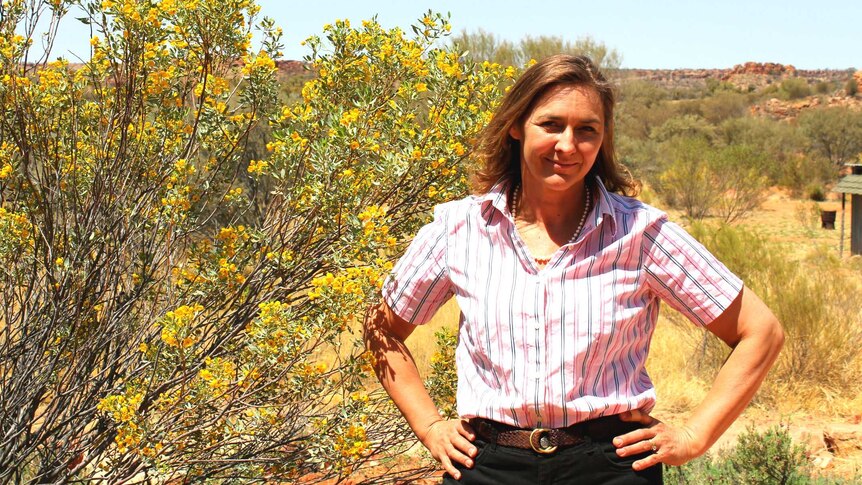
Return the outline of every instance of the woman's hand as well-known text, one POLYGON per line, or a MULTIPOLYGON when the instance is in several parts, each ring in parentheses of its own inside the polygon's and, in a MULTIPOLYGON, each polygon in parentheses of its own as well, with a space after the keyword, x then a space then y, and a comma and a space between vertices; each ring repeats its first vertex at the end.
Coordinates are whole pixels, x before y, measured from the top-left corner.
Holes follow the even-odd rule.
POLYGON ((475 433, 466 420, 459 419, 453 420, 441 419, 430 424, 424 434, 420 439, 425 447, 429 450, 434 458, 441 463, 445 471, 457 480, 460 480, 460 473, 452 462, 458 462, 471 469, 473 465, 473 460, 479 451, 472 442, 475 438, 475 433))
POLYGON ((617 454, 622 457, 651 452, 649 456, 634 462, 632 466, 634 470, 640 471, 660 463, 677 466, 681 465, 701 455, 702 452, 694 431, 686 426, 677 427, 666 424, 638 410, 634 410, 619 415, 623 421, 636 422, 648 426, 614 438, 613 443, 616 448, 617 454))

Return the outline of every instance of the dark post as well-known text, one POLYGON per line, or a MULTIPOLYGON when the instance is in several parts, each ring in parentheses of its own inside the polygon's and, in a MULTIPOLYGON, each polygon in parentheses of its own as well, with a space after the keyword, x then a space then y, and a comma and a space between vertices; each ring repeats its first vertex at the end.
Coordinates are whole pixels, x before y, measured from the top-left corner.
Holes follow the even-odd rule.
MULTIPOLYGON (((850 255, 857 255, 862 254, 862 195, 853 192, 851 199, 851 218, 850 237, 851 241, 850 246, 850 255)), ((862 175, 862 164, 856 164, 851 166, 851 175, 862 175)))
POLYGON ((851 206, 850 251, 851 255, 857 254, 862 254, 862 195, 858 194, 852 194, 851 199, 851 206))
POLYGON ((845 216, 846 198, 846 194, 842 192, 841 195, 841 227, 839 247, 839 257, 843 257, 843 253, 845 234, 845 216))

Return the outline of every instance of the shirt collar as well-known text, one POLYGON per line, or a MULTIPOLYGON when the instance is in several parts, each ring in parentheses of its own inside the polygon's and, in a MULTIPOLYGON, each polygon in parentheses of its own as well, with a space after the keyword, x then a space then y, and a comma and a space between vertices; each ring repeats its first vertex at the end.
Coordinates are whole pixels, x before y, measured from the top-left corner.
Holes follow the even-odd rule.
POLYGON ((607 218, 609 229, 612 235, 616 233, 617 222, 615 215, 615 209, 614 201, 611 194, 607 190, 599 176, 596 175, 593 186, 598 189, 598 194, 593 194, 596 206, 592 213, 592 217, 589 217, 583 232, 586 233, 596 228, 607 218))
POLYGON ((490 208, 495 209, 502 214, 511 218, 508 201, 509 186, 509 182, 504 180, 500 180, 486 193, 480 196, 479 199, 482 214, 489 220, 490 208))
MULTIPOLYGON (((607 218, 611 235, 616 233, 616 220, 613 200, 600 178, 596 176, 592 187, 599 189, 597 194, 593 194, 593 201, 596 205, 591 211, 592 216, 588 218, 582 232, 586 233, 596 228, 607 218)), ((488 192, 479 197, 483 215, 488 218, 490 207, 502 214, 511 218, 508 201, 509 182, 502 180, 496 183, 488 192)))

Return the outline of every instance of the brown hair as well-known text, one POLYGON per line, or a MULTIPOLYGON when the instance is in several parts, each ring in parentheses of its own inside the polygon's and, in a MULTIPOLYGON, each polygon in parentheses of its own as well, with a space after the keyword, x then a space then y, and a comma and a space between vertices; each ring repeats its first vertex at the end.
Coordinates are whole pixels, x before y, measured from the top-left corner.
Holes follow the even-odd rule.
POLYGON ((508 134, 515 123, 522 123, 540 97, 552 87, 560 85, 571 85, 592 87, 599 95, 603 108, 605 121, 603 141, 595 163, 589 173, 599 177, 609 191, 633 196, 637 191, 638 185, 632 178, 629 172, 617 162, 614 147, 613 112, 615 101, 614 88, 588 56, 576 56, 560 54, 547 57, 525 71, 507 93, 487 126, 480 132, 474 153, 480 166, 473 178, 474 189, 479 193, 487 193, 497 182, 520 182, 520 143, 508 134))

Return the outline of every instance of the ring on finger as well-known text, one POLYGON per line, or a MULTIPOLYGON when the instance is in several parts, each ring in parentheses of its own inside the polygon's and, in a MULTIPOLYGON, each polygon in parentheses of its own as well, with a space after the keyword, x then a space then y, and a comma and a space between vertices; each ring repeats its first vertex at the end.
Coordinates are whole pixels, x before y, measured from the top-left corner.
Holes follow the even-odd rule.
POLYGON ((653 440, 649 440, 648 443, 650 444, 650 448, 652 452, 656 452, 658 449, 657 445, 656 444, 653 440))

